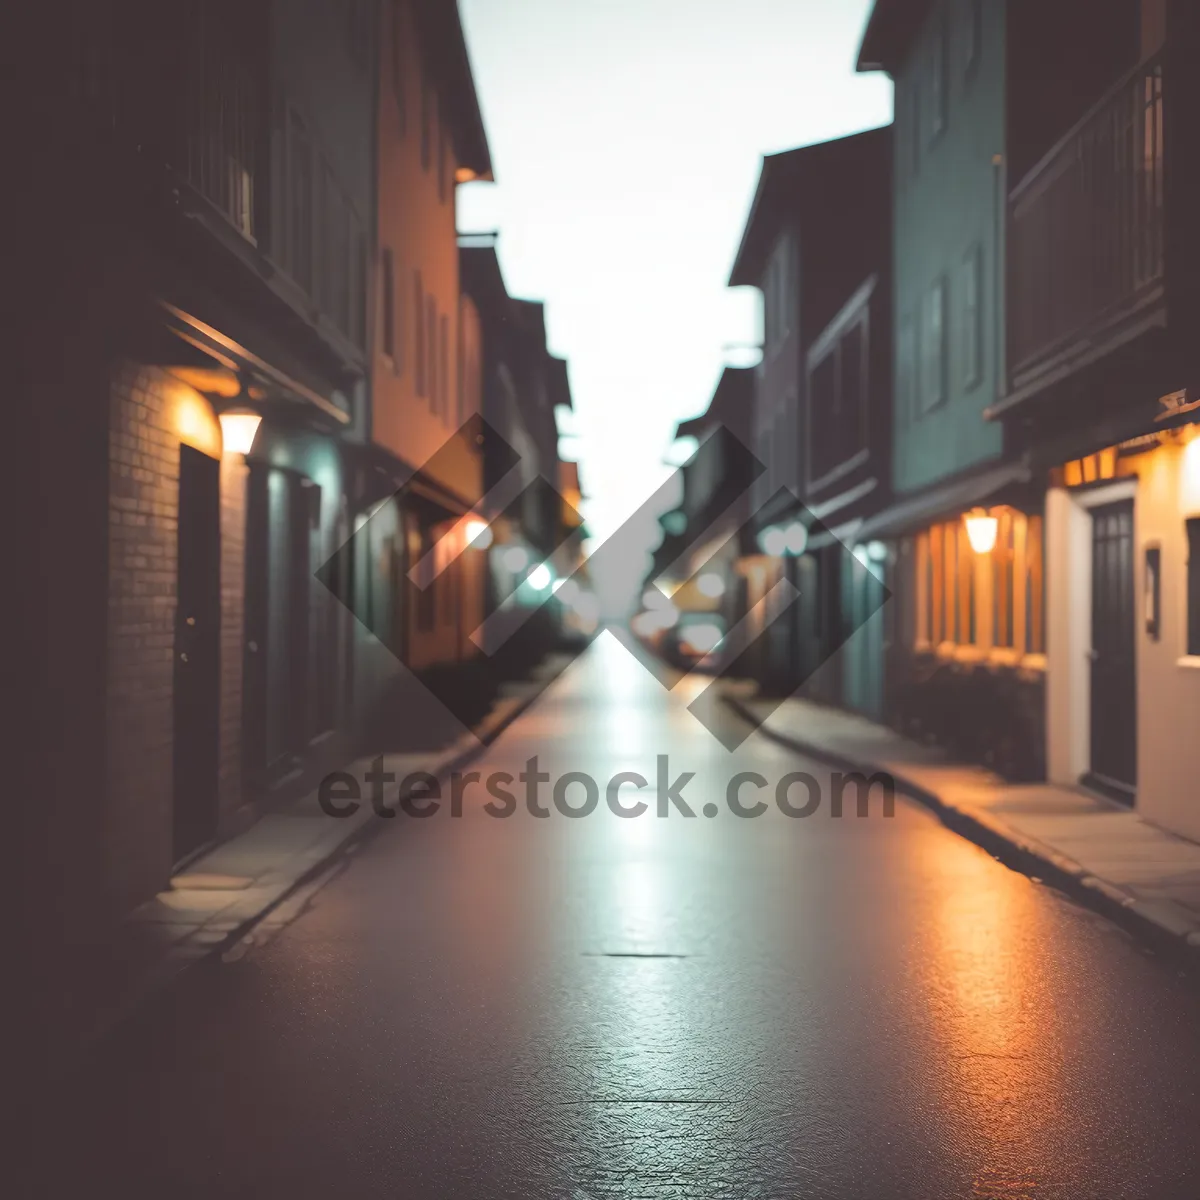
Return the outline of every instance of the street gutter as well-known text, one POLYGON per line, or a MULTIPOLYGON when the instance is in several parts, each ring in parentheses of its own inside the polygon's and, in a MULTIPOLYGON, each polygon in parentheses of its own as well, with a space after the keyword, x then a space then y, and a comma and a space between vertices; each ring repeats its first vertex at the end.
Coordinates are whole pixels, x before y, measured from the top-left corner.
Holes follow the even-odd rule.
POLYGON ((725 695, 724 702, 737 716, 774 742, 844 772, 883 773, 894 779, 896 790, 932 811, 948 829, 977 845, 1006 866, 1055 889, 1101 915, 1155 949, 1174 958, 1190 968, 1200 967, 1200 926, 1173 909, 1133 895, 1122 888, 1088 872, 1081 864, 1051 847, 1017 831, 987 812, 954 804, 887 762, 878 763, 852 758, 819 743, 780 733, 758 719, 749 706, 734 696, 725 695))

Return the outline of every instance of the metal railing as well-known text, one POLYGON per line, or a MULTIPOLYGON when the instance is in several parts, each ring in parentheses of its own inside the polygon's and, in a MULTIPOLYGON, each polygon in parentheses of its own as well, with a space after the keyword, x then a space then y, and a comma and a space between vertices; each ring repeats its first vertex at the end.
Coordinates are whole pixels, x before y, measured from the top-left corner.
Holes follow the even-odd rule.
POLYGON ((1009 197, 1009 371, 1014 384, 1084 340, 1102 344, 1106 332, 1161 289, 1164 271, 1164 218, 1163 63, 1157 55, 1142 62, 1116 84, 1038 164, 1009 197))
POLYGON ((137 151, 144 160, 175 172, 219 211, 249 240, 255 237, 255 201, 262 106, 252 71, 239 50, 235 29, 228 21, 236 12, 219 0, 184 0, 165 6, 141 0, 75 0, 67 8, 72 47, 71 89, 94 127, 98 125, 137 151))

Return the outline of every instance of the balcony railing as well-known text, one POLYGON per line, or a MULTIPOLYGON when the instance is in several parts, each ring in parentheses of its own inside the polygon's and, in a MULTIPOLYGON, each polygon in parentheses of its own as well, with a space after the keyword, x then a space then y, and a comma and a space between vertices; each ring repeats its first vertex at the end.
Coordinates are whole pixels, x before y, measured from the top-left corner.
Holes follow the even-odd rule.
POLYGON ((1009 384, 1014 392, 1047 370, 1113 343, 1138 314, 1158 303, 1163 293, 1164 253, 1163 65, 1159 56, 1145 60, 1124 78, 1053 148, 1011 194, 1009 205, 1009 384))
POLYGON ((255 191, 262 107, 252 71, 237 40, 237 9, 226 0, 183 0, 166 6, 141 0, 76 0, 67 7, 74 49, 71 86, 91 121, 104 127, 151 164, 172 170, 227 218, 243 237, 255 238, 255 191))

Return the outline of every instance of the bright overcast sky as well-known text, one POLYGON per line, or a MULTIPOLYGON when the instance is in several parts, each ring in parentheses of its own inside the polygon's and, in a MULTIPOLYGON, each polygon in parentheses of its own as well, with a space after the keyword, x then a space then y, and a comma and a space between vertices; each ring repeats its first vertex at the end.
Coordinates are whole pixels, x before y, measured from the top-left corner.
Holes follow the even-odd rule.
POLYGON ((724 287, 756 183, 761 155, 857 131, 891 120, 891 84, 881 76, 856 76, 852 67, 870 0, 461 0, 461 9, 498 183, 460 188, 460 230, 500 229, 499 254, 511 294, 545 300, 551 350, 569 359, 578 440, 563 442, 564 456, 580 459, 589 529, 603 538, 667 477, 664 461, 676 423, 705 409, 732 343, 758 342, 757 295, 724 287))

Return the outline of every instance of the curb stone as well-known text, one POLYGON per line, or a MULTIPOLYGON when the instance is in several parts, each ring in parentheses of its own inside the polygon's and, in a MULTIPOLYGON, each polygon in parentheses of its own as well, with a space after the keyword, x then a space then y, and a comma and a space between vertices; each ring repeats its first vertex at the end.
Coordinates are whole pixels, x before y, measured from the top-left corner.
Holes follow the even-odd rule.
POLYGON ((894 779, 897 790, 932 811, 946 827, 975 844, 1012 869, 1059 890, 1159 950, 1183 960, 1189 967, 1200 968, 1200 925, 1169 903, 1146 900, 1088 872, 1078 862, 1045 844, 1017 833, 991 814, 969 810, 953 804, 889 764, 873 763, 853 758, 824 746, 778 732, 759 720, 745 702, 727 694, 723 700, 734 713, 772 741, 841 770, 888 774, 894 779))

